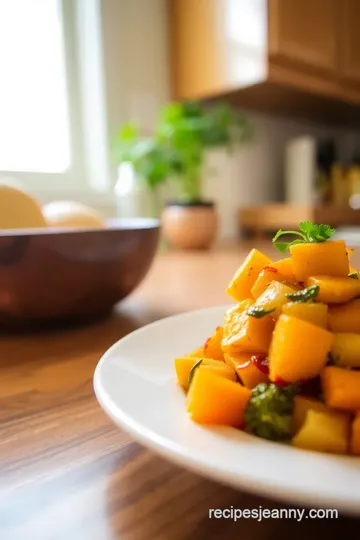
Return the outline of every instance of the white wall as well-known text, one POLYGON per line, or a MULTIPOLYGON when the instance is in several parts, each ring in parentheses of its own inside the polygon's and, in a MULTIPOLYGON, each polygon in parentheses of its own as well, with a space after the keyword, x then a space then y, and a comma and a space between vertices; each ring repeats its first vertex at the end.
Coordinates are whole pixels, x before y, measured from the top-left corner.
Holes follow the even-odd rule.
POLYGON ((214 198, 218 201, 219 208, 222 218, 221 237, 233 237, 237 230, 237 211, 242 206, 259 204, 272 201, 281 201, 284 195, 284 151, 286 143, 290 138, 306 134, 312 135, 319 138, 333 137, 337 145, 340 160, 348 162, 357 143, 360 145, 360 132, 350 130, 320 126, 304 121, 283 119, 266 115, 247 112, 254 127, 255 137, 252 143, 240 148, 233 157, 229 157, 222 151, 214 151, 209 157, 209 165, 213 171, 211 175, 207 174, 204 183, 204 192, 206 196, 214 198))
POLYGON ((104 60, 106 77, 108 81, 106 92, 109 106, 108 113, 109 134, 112 139, 123 122, 132 121, 140 125, 144 133, 151 133, 160 107, 169 100, 170 92, 168 70, 168 48, 166 0, 102 0, 102 28, 104 44, 104 60))

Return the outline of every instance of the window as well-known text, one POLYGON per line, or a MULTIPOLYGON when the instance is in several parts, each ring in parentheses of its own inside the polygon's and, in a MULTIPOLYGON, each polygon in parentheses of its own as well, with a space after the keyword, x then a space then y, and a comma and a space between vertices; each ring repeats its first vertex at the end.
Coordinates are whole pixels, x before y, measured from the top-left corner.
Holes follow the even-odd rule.
POLYGON ((102 76, 100 0, 0 0, 0 174, 14 177, 34 191, 83 191, 94 188, 104 192, 108 187, 108 155, 106 119, 102 76))
POLYGON ((70 139, 64 47, 60 6, 57 0, 0 0, 0 70, 1 76, 0 97, 0 170, 25 171, 52 173, 66 171, 70 165, 70 139))

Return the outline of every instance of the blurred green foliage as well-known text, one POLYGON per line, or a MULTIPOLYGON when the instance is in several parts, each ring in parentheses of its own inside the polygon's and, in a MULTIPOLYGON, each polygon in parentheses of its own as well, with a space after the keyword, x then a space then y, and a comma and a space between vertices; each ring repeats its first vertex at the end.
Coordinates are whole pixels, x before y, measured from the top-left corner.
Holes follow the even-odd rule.
POLYGON ((149 188, 153 190, 166 181, 173 179, 178 181, 183 200, 188 202, 201 200, 201 178, 206 152, 209 148, 220 147, 225 147, 230 151, 238 145, 251 139, 252 134, 250 125, 247 119, 241 112, 233 110, 226 104, 208 105, 197 103, 170 103, 163 108, 153 137, 145 139, 140 136, 139 128, 135 125, 130 123, 124 125, 117 136, 114 147, 114 154, 117 163, 130 162, 138 176, 145 181, 149 188))

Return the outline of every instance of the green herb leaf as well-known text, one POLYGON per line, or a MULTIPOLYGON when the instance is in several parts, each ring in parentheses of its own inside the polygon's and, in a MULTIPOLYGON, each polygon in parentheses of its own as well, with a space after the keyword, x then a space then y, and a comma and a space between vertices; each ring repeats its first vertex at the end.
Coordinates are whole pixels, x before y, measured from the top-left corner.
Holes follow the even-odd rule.
POLYGON ((304 303, 313 300, 318 296, 320 288, 318 285, 314 285, 293 293, 288 293, 284 295, 290 300, 295 302, 304 303))
POLYGON ((335 229, 331 228, 329 225, 325 224, 316 225, 309 221, 299 223, 299 227, 302 232, 306 234, 308 242, 323 242, 331 238, 331 236, 335 233, 335 229))
POLYGON ((193 365, 189 373, 188 382, 188 387, 189 389, 192 382, 196 369, 200 366, 203 361, 203 358, 201 358, 193 365))
POLYGON ((276 249, 283 253, 293 245, 301 243, 319 243, 328 240, 336 231, 328 225, 324 224, 316 225, 309 221, 300 222, 299 227, 300 231, 296 231, 288 230, 284 231, 280 229, 274 237, 272 241, 276 249), (300 237, 291 242, 277 242, 278 238, 284 235, 294 235, 300 237))
POLYGON ((255 318, 261 318, 275 311, 276 308, 272 308, 267 310, 264 308, 262 307, 252 306, 247 310, 247 314, 255 318))
POLYGON ((279 251, 282 253, 284 253, 293 245, 304 243, 304 241, 299 239, 298 239, 291 242, 273 242, 274 247, 279 251))
POLYGON ((357 279, 358 281, 359 277, 358 273, 354 272, 356 273, 352 273, 347 276, 351 278, 353 279, 357 279))

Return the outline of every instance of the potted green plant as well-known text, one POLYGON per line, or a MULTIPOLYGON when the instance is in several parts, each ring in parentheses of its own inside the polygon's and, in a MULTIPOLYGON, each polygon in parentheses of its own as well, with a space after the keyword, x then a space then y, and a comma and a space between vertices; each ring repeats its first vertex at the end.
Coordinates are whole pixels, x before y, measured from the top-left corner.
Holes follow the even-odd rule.
POLYGON ((229 150, 248 139, 250 135, 249 123, 243 114, 232 110, 227 104, 206 105, 202 103, 170 103, 163 108, 153 138, 142 140, 136 127, 128 124, 122 128, 116 143, 117 162, 130 162, 138 176, 143 180, 153 193, 156 193, 160 185, 169 181, 176 182, 178 195, 176 199, 168 202, 162 214, 163 233, 172 246, 183 248, 205 248, 212 244, 217 228, 217 216, 214 201, 205 201, 202 197, 201 183, 204 171, 206 152, 211 148, 223 146, 229 150))

